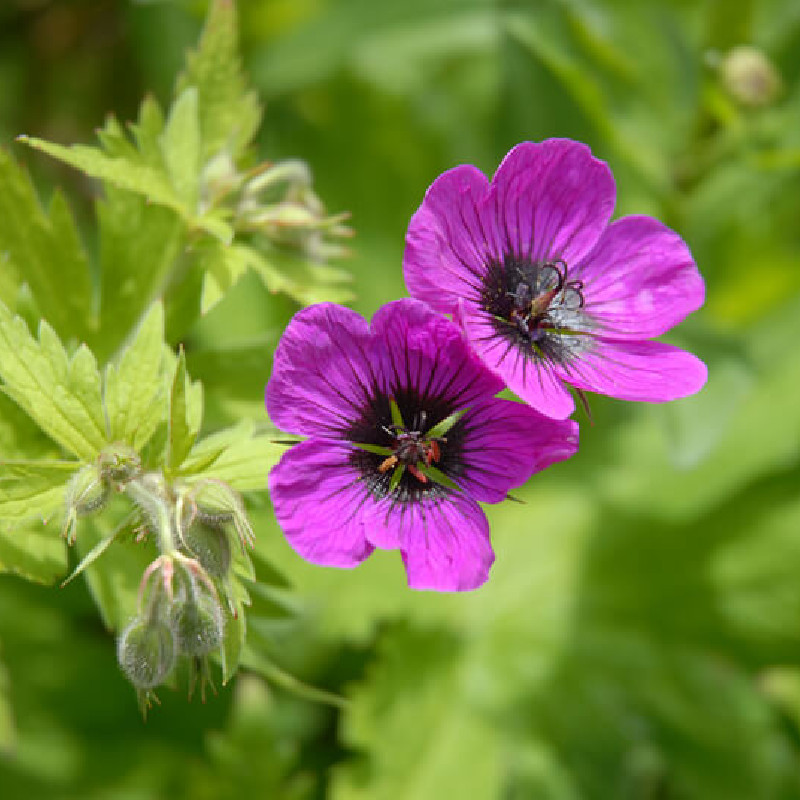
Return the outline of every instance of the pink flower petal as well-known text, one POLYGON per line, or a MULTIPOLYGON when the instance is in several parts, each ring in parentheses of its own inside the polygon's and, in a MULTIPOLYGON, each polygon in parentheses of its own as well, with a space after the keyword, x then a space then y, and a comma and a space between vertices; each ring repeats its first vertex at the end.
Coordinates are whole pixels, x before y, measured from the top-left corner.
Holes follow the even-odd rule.
POLYGON ((577 263, 595 245, 610 219, 615 205, 616 193, 614 180, 608 165, 593 157, 587 145, 566 139, 551 139, 539 143, 527 142, 519 144, 508 153, 499 167, 492 181, 500 229, 504 234, 507 251, 534 261, 563 259, 569 264, 577 263))
POLYGON ((487 208, 488 179, 473 166, 462 165, 444 173, 430 186, 420 207, 412 217, 408 228, 403 262, 406 282, 413 296, 428 303, 435 309, 444 313, 451 313, 457 297, 465 295, 477 296, 488 258, 499 255, 495 218, 492 209, 487 208))
POLYGON ((373 352, 374 344, 367 322, 354 311, 332 303, 322 303, 302 310, 292 318, 275 352, 272 375, 266 389, 265 397, 268 414, 276 426, 292 434, 329 436, 346 429, 368 401, 376 381, 373 352))
POLYGON ((364 520, 375 504, 358 472, 348 461, 353 449, 337 443, 311 439, 297 444, 285 453, 269 476, 269 491, 277 520, 292 548, 308 562, 325 566, 354 567, 368 557, 375 548, 366 541, 364 520))
POLYGON ((525 483, 532 475, 559 461, 566 460, 578 451, 578 424, 572 420, 556 420, 542 415, 526 405, 502 399, 492 399, 472 409, 464 418, 462 459, 468 466, 467 473, 457 481, 467 494, 480 502, 495 503, 502 501, 510 490, 525 483))
POLYGON ((682 238, 654 218, 642 216, 629 216, 616 221, 609 226, 594 249, 569 276, 583 280, 587 314, 602 324, 602 333, 610 338, 646 339, 663 334, 704 303, 704 284, 688 248, 682 238))
POLYGON ((426 499, 420 502, 403 506, 393 505, 388 500, 384 501, 371 512, 367 528, 370 541, 381 547, 398 547, 402 552, 410 586, 415 589, 442 591, 464 591, 476 588, 486 581, 494 557, 489 538, 488 520, 476 502, 461 493, 452 493, 445 497, 426 499))
POLYGON ((655 402, 664 402, 694 394, 704 386, 707 378, 707 367, 702 361, 692 354, 674 346, 654 341, 620 341, 598 340, 594 351, 582 353, 580 359, 564 367, 556 369, 564 380, 583 390, 600 393, 625 400, 655 402))
POLYGON ((485 367, 469 348, 459 328, 423 303, 412 299, 403 299, 385 305, 373 316, 372 331, 385 347, 386 359, 382 362, 385 379, 382 387, 391 394, 399 387, 414 388, 427 398, 446 397, 454 408, 460 408, 502 391, 503 382, 485 367))

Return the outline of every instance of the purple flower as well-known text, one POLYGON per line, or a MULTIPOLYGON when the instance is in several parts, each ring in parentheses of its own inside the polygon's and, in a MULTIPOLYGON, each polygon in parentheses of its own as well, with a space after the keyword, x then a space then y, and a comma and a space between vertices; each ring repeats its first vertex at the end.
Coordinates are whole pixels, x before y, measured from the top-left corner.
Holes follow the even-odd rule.
POLYGON ((704 302, 704 284, 687 246, 679 236, 651 217, 629 216, 608 224, 615 204, 615 183, 607 164, 594 158, 586 145, 560 138, 538 143, 521 143, 508 153, 490 183, 477 168, 464 164, 441 175, 429 188, 408 229, 404 259, 405 278, 410 293, 443 313, 451 313, 461 324, 474 351, 521 398, 550 417, 565 418, 575 409, 566 385, 623 399, 660 402, 692 394, 705 385, 707 367, 691 354, 669 345, 646 340, 666 332, 704 302))
POLYGON ((457 326, 414 299, 392 302, 375 313, 371 326, 354 311, 328 302, 304 309, 292 319, 276 350, 273 372, 266 389, 267 411, 276 425, 290 433, 310 437, 289 449, 269 475, 269 488, 276 516, 291 546, 305 559, 318 565, 353 567, 368 557, 375 547, 401 550, 411 587, 447 591, 474 589, 485 581, 493 559, 487 520, 477 501, 496 503, 540 469, 574 454, 577 448, 577 425, 572 421, 554 421, 519 403, 495 398, 503 382, 485 368, 471 352, 457 326))

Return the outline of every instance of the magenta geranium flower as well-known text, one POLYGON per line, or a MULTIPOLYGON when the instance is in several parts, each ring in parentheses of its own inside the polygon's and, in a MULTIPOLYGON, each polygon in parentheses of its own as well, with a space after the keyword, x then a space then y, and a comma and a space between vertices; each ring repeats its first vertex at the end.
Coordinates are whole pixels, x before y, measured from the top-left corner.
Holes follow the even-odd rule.
POLYGON ((575 453, 577 446, 577 425, 572 421, 554 421, 519 403, 495 398, 503 383, 473 356, 458 327, 420 302, 408 299, 389 303, 375 314, 371 326, 355 312, 332 303, 317 304, 296 314, 278 345, 266 394, 267 411, 276 425, 289 433, 310 437, 288 450, 268 478, 275 515, 291 546, 306 560, 321 565, 352 568, 369 556, 375 547, 401 550, 411 587, 447 591, 472 589, 485 582, 493 558, 487 520, 478 502, 497 503, 536 472, 575 453))
POLYGON ((607 164, 594 158, 586 145, 556 138, 539 143, 521 143, 508 153, 490 183, 478 169, 464 164, 443 174, 432 184, 408 228, 404 261, 405 278, 410 293, 443 313, 451 313, 460 322, 471 345, 483 362, 533 407, 554 418, 566 418, 575 406, 567 386, 629 400, 661 402, 692 394, 705 384, 706 366, 693 355, 670 345, 648 340, 667 331, 704 303, 704 284, 686 244, 678 235, 653 218, 633 215, 608 224, 615 204, 615 183, 607 164))

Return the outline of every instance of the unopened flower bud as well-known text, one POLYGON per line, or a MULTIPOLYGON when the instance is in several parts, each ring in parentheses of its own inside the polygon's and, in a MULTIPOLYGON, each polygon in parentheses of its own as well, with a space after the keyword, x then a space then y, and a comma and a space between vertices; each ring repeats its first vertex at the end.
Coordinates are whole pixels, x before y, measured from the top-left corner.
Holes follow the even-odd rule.
POLYGON ((268 192, 282 186, 310 186, 312 182, 311 171, 306 163, 298 159, 288 159, 272 165, 260 172, 246 183, 243 193, 243 200, 247 202, 263 192, 268 192))
POLYGON ((201 658, 220 646, 223 634, 223 618, 221 610, 215 599, 206 594, 201 594, 175 604, 172 610, 172 621, 180 653, 201 658))
POLYGON ((220 527, 227 523, 232 523, 243 546, 254 546, 255 536, 251 526, 243 503, 239 494, 223 481, 214 479, 206 479, 197 482, 191 489, 190 498, 195 510, 196 518, 201 522, 214 527, 220 527))
POLYGON ((720 74, 727 91, 742 105, 754 108, 766 106, 774 101, 781 88, 780 76, 773 64, 762 51, 752 46, 742 45, 734 48, 727 53, 720 64, 720 74))
POLYGON ((232 157, 228 151, 221 151, 208 162, 203 170, 201 178, 202 196, 200 210, 205 211, 217 204, 220 200, 238 189, 243 180, 243 176, 238 172, 232 157))
POLYGON ((137 689, 147 690, 154 688, 162 683, 174 665, 176 657, 176 636, 174 630, 166 623, 154 619, 149 622, 137 617, 122 633, 119 640, 117 654, 120 667, 126 676, 137 689))
POLYGON ((314 211, 299 203, 293 202, 283 202, 278 204, 265 207, 250 215, 247 220, 251 226, 262 228, 270 236, 277 237, 287 230, 296 229, 314 229, 320 224, 320 218, 314 211))
POLYGON ((196 559, 207 573, 213 578, 222 578, 228 573, 231 562, 231 548, 227 533, 221 527, 205 523, 198 517, 182 534, 183 543, 188 553, 196 559))

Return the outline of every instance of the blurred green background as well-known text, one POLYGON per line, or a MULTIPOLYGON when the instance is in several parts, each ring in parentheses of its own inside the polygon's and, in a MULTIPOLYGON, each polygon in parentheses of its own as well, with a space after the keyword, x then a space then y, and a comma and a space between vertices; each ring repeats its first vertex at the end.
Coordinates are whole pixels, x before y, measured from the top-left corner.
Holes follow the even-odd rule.
MULTIPOLYGON (((748 800, 800 798, 800 4, 792 0, 623 2, 619 0, 239 0, 245 66, 267 107, 258 145, 261 157, 307 159, 329 210, 350 210, 357 235, 350 261, 357 309, 366 315, 404 292, 401 263, 406 224, 435 175, 457 163, 474 163, 490 174, 510 147, 522 140, 566 135, 587 142, 612 168, 619 184, 617 214, 653 213, 685 236, 707 281, 708 304, 669 337, 709 362, 709 384, 699 396, 665 406, 639 406, 593 397, 594 426, 582 421, 582 449, 576 458, 537 477, 519 493, 527 502, 488 508, 497 558, 489 584, 472 594, 444 596, 408 591, 397 553, 378 553, 352 573, 307 566, 288 548, 270 518, 266 495, 252 509, 260 550, 285 575, 294 590, 295 617, 252 626, 251 635, 268 643, 280 665, 309 683, 347 697, 345 709, 312 703, 245 671, 204 705, 169 690, 145 724, 115 660, 114 643, 80 580, 61 590, 0 575, 0 798, 231 798, 648 800, 748 800)), ((72 171, 12 143, 19 132, 63 142, 90 141, 107 112, 132 120, 146 91, 166 101, 187 47, 197 39, 206 3, 132 0, 5 0, 0 6, 0 142, 28 165, 44 195, 65 185, 86 231, 92 229, 92 185, 72 171)), ((208 430, 246 415, 260 420, 270 351, 293 309, 248 276, 185 339, 190 372, 208 383, 208 430)))

